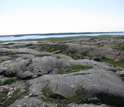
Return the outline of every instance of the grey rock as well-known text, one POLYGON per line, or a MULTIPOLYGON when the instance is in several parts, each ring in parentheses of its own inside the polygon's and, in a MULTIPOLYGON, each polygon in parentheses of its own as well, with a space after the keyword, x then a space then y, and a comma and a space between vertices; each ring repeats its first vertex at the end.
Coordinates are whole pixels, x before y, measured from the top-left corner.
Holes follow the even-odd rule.
POLYGON ((63 68, 62 62, 59 60, 53 57, 48 56, 48 57, 46 56, 44 57, 39 57, 31 59, 25 59, 27 60, 20 58, 19 58, 15 60, 6 61, 0 64, 0 74, 4 75, 5 76, 11 77, 16 76, 22 79, 31 78, 32 78, 46 74, 53 73, 51 72, 56 73, 58 73, 61 68, 62 66, 63 68), (29 71, 31 72, 26 72, 29 71))
POLYGON ((100 58, 96 57, 95 56, 92 60, 96 61, 100 61, 100 58))
POLYGON ((123 70, 123 68, 117 67, 115 67, 110 64, 103 62, 99 62, 91 60, 86 59, 78 60, 70 60, 60 59, 62 62, 64 66, 69 65, 82 65, 89 66, 93 66, 93 68, 98 69, 103 69, 107 70, 114 71, 117 69, 123 70))
POLYGON ((62 66, 62 62, 59 60, 53 57, 49 57, 45 56, 46 57, 39 58, 35 58, 33 59, 31 64, 26 68, 31 71, 32 71, 38 75, 38 76, 51 73, 55 70, 57 71, 55 72, 59 72, 59 70, 62 66))
POLYGON ((124 77, 124 71, 119 71, 115 73, 121 77, 124 77))
POLYGON ((43 107, 42 104, 42 100, 40 99, 38 99, 34 97, 29 97, 31 98, 24 98, 21 100, 15 100, 17 101, 13 104, 8 107, 43 107))
POLYGON ((119 77, 114 73, 113 72, 100 69, 91 69, 93 70, 82 71, 74 73, 67 74, 61 75, 45 75, 43 76, 29 81, 30 87, 30 92, 32 92, 34 93, 38 91, 41 92, 42 88, 46 86, 48 86, 53 92, 66 98, 70 97, 70 96, 74 95, 77 88, 77 87, 82 86, 94 97, 98 98, 102 103, 109 104, 113 104, 118 105, 123 107, 124 105, 123 98, 124 100, 124 91, 123 93, 124 87, 124 83, 121 79, 120 77, 119 77))
POLYGON ((0 83, 2 83, 6 78, 15 76, 21 79, 23 79, 26 81, 18 82, 14 83, 10 85, 0 86, 0 92, 4 91, 4 89, 8 89, 8 95, 12 95, 16 88, 22 90, 29 86, 30 90, 30 94, 23 96, 12 104, 11 107, 19 107, 17 106, 24 107, 57 107, 57 104, 44 102, 42 100, 45 96, 42 90, 46 85, 52 90, 54 94, 59 95, 65 98, 67 98, 75 94, 78 87, 83 86, 89 93, 91 95, 87 102, 89 103, 93 103, 95 104, 68 104, 67 107, 108 107, 105 105, 93 105, 100 103, 104 103, 117 106, 118 107, 124 107, 124 101, 123 103, 124 95, 124 83, 121 78, 124 78, 124 68, 114 66, 110 64, 103 62, 98 62, 102 59, 106 60, 111 59, 116 61, 117 60, 124 59, 123 51, 114 46, 123 46, 124 39, 120 38, 107 39, 85 38, 81 39, 65 41, 60 43, 24 43, 8 44, 0 45, 0 83), (93 69, 68 74, 58 75, 59 71, 68 65, 79 65, 77 64, 89 66, 93 66, 93 69), (50 52, 42 51, 40 52, 35 50, 44 49, 48 49, 51 45, 56 48, 51 50, 54 52, 50 52), (73 60, 69 56, 67 57, 65 53, 67 53, 75 57, 75 56, 83 60, 73 60), (29 45, 35 48, 33 49, 28 49, 29 45), (63 59, 58 59, 54 57, 62 58, 63 59), (101 43, 104 46, 100 46, 101 43), (28 86, 26 83, 28 80, 28 86), (86 50, 88 52, 85 54, 86 50), (87 60, 92 59, 94 60, 87 60), (117 70, 123 70, 122 71, 117 70))
POLYGON ((33 78, 34 74, 33 73, 29 71, 25 71, 24 73, 20 73, 20 75, 18 72, 18 78, 23 79, 29 79, 33 78))
POLYGON ((110 107, 104 104, 100 105, 88 104, 80 104, 70 103, 72 104, 68 104, 67 107, 110 107))

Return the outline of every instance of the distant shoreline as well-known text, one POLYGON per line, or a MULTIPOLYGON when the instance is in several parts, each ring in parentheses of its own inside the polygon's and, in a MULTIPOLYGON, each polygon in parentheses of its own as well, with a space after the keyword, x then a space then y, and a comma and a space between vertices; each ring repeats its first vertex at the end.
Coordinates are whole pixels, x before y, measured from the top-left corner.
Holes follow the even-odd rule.
POLYGON ((124 33, 124 31, 120 32, 76 32, 62 33, 48 33, 42 34, 44 33, 39 34, 41 33, 37 34, 33 33, 35 34, 21 34, 7 35, 0 35, 0 37, 9 37, 14 36, 15 37, 28 36, 37 35, 35 36, 40 36, 45 35, 43 36, 56 35, 66 35, 79 34, 99 34, 112 33, 124 33))

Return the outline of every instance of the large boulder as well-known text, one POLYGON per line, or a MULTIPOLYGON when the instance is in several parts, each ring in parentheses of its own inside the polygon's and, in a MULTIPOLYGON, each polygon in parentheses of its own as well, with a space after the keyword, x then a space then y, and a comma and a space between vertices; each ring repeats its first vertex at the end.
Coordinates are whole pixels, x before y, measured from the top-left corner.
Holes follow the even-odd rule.
POLYGON ((16 76, 22 79, 26 79, 27 77, 27 79, 32 78, 46 74, 53 73, 58 73, 60 68, 62 67, 62 65, 61 61, 53 57, 48 56, 50 57, 44 56, 46 57, 38 57, 31 59, 25 59, 19 58, 15 60, 12 60, 6 61, 0 64, 0 74, 5 75, 3 76, 11 77, 16 76))
POLYGON ((92 97, 96 97, 99 101, 101 103, 116 105, 119 107, 123 107, 124 105, 124 101, 123 103, 124 97, 124 83, 121 79, 120 77, 119 77, 114 73, 110 71, 108 71, 101 69, 92 69, 90 70, 77 72, 75 73, 66 74, 62 75, 45 75, 43 76, 29 81, 30 87, 30 92, 34 95, 38 96, 38 95, 43 97, 42 94, 41 90, 46 86, 50 88, 54 94, 56 94, 62 96, 66 98, 70 97, 75 94, 75 90, 76 91, 78 87, 82 86, 89 92, 92 97))

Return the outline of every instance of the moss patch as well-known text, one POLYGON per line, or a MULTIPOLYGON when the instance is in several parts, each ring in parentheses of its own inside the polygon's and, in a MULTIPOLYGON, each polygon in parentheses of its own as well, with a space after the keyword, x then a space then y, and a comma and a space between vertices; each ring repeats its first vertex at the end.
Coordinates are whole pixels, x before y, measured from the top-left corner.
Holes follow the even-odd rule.
POLYGON ((59 48, 55 46, 50 46, 44 50, 47 50, 45 51, 51 52, 61 50, 59 51, 64 51, 64 48, 59 48))
POLYGON ((90 96, 88 92, 84 87, 83 89, 83 86, 78 87, 75 93, 76 94, 70 97, 66 98, 60 95, 54 94, 49 87, 47 87, 47 86, 42 89, 43 94, 44 92, 45 98, 42 99, 47 102, 52 102, 57 103, 58 106, 61 107, 65 106, 70 103, 73 103, 82 104, 87 101, 90 96))
POLYGON ((97 45, 99 47, 103 47, 105 45, 103 44, 107 44, 105 42, 101 42, 101 43, 94 44, 97 45))
POLYGON ((6 107, 12 104, 24 94, 28 92, 28 89, 24 90, 26 91, 20 92, 20 89, 18 89, 14 91, 13 95, 2 104, 2 107, 6 107))
POLYGON ((67 65, 64 69, 60 70, 59 74, 63 74, 67 73, 76 72, 82 70, 86 70, 94 68, 92 66, 78 65, 67 65))
POLYGON ((82 86, 81 86, 77 88, 75 95, 73 95, 73 96, 68 98, 68 103, 70 103, 74 102, 78 104, 82 104, 87 101, 90 96, 87 90, 82 86))
POLYGON ((1 103, 6 99, 7 95, 7 93, 0 93, 0 103, 1 103))
POLYGON ((124 68, 124 59, 122 60, 115 61, 109 60, 105 62, 108 63, 109 63, 115 66, 119 66, 124 68))
POLYGON ((1 62, 12 60, 10 59, 5 59, 7 60, 0 59, 0 63, 3 63, 1 62))
POLYGON ((8 78, 10 79, 5 79, 3 83, 3 85, 9 84, 13 84, 12 83, 20 80, 17 78, 8 78))
POLYGON ((76 60, 80 59, 80 57, 73 54, 64 53, 66 54, 66 55, 71 57, 72 58, 76 60))
POLYGON ((85 56, 90 52, 88 51, 85 51, 81 52, 82 55, 85 56))
POLYGON ((35 47, 27 47, 30 49, 35 49, 35 47))

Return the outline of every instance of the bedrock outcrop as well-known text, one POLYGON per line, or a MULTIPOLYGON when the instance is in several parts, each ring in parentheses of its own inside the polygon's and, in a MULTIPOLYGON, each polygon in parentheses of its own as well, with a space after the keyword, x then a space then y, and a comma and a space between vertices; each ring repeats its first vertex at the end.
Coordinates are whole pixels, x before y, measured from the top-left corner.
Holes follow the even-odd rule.
POLYGON ((123 49, 123 38, 104 39, 86 38, 84 39, 72 40, 59 43, 41 43, 37 42, 31 43, 24 43, 16 44, 18 43, 8 44, 0 44, 0 106, 3 107, 107 107, 111 106, 120 107, 124 107, 124 75, 124 68, 110 64, 105 62, 109 60, 114 61, 123 61, 124 56, 123 49), (82 99, 80 103, 71 99, 71 98, 79 99, 78 100, 82 99), (78 68, 79 66, 84 67, 90 67, 83 70, 78 68))

